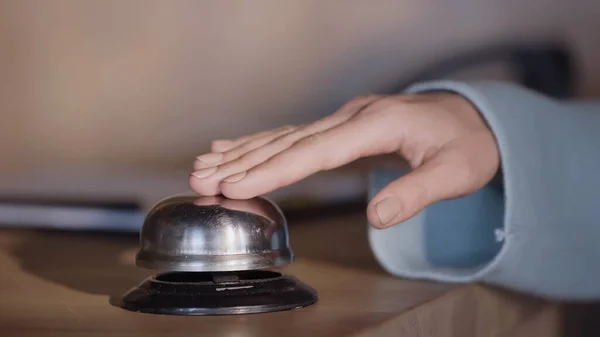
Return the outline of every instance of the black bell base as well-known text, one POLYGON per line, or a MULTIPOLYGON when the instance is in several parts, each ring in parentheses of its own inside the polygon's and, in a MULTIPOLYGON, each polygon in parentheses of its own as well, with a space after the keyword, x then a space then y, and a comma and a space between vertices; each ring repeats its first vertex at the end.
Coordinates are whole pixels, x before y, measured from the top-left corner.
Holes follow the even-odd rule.
POLYGON ((172 272, 150 277, 124 295, 119 304, 121 308, 131 311, 143 313, 171 315, 232 315, 262 313, 302 308, 316 303, 318 299, 316 291, 293 277, 270 271, 249 271, 213 273, 195 272, 172 272))

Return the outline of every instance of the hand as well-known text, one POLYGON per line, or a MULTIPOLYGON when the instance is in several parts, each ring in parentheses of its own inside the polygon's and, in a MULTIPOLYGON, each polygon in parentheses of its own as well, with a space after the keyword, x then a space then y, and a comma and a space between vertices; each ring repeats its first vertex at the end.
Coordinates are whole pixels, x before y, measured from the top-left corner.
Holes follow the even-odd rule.
POLYGON ((319 171, 335 169, 360 158, 386 154, 393 154, 404 158, 412 168, 411 172, 386 186, 370 202, 367 212, 370 223, 377 228, 385 228, 408 219, 436 201, 464 196, 481 188, 493 178, 499 167, 499 155, 495 139, 480 115, 470 103, 459 95, 448 93, 431 93, 415 95, 367 96, 353 99, 333 114, 311 124, 285 127, 235 139, 213 141, 210 153, 197 157, 189 183, 191 188, 202 196, 222 195, 234 199, 245 199, 255 197, 296 182, 319 171))

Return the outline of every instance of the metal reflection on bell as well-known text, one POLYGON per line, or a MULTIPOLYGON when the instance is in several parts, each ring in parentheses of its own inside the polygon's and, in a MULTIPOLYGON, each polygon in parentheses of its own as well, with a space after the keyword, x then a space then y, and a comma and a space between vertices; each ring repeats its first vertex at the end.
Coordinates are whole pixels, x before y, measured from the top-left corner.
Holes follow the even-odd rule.
POLYGON ((136 265, 144 268, 160 270, 162 274, 149 278, 126 294, 121 301, 121 307, 128 310, 150 313, 188 315, 241 314, 284 310, 307 306, 317 302, 316 291, 293 277, 265 269, 283 266, 293 262, 293 253, 290 247, 286 219, 277 205, 264 197, 258 197, 247 200, 235 200, 222 197, 175 196, 160 201, 148 212, 140 233, 140 248, 136 257, 136 265))
POLYGON ((136 264, 140 267, 160 270, 210 272, 252 270, 286 265, 293 261, 293 252, 289 246, 288 231, 286 220, 279 208, 269 200, 259 197, 248 200, 234 200, 221 197, 206 197, 180 196, 166 199, 154 206, 148 214, 143 225, 140 236, 140 250, 136 258, 136 264))

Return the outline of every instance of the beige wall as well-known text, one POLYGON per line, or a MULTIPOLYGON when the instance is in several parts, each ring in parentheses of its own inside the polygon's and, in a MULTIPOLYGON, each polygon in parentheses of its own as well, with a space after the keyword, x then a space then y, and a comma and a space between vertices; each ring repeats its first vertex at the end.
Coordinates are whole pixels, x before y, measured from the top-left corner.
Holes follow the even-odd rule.
POLYGON ((193 157, 206 149, 211 139, 234 136, 290 123, 306 122, 324 114, 354 95, 376 90, 398 81, 415 69, 460 50, 507 40, 566 36, 578 52, 584 76, 579 83, 581 96, 600 96, 600 54, 598 28, 600 8, 594 1, 536 0, 529 1, 501 0, 279 1, 230 1, 16 0, 0 0, 0 71, 1 146, 4 167, 16 163, 31 167, 55 163, 85 163, 95 165, 170 167, 189 165, 193 157))

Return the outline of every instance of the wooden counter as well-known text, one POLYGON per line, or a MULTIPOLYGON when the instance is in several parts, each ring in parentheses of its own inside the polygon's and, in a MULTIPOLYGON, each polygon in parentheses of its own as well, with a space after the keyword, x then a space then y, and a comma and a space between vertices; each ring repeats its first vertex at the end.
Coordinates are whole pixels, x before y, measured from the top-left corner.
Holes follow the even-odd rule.
POLYGON ((113 236, 10 229, 0 230, 0 336, 170 336, 225 336, 229 337, 272 336, 380 336, 385 335, 408 336, 560 336, 562 308, 558 305, 479 285, 453 285, 398 279, 382 271, 371 254, 366 237, 366 219, 362 213, 308 222, 297 221, 290 224, 291 243, 296 255, 296 261, 282 270, 315 288, 319 294, 319 302, 312 306, 294 311, 238 316, 183 317, 143 314, 125 311, 110 303, 153 272, 134 267, 133 262, 138 237, 113 236))

